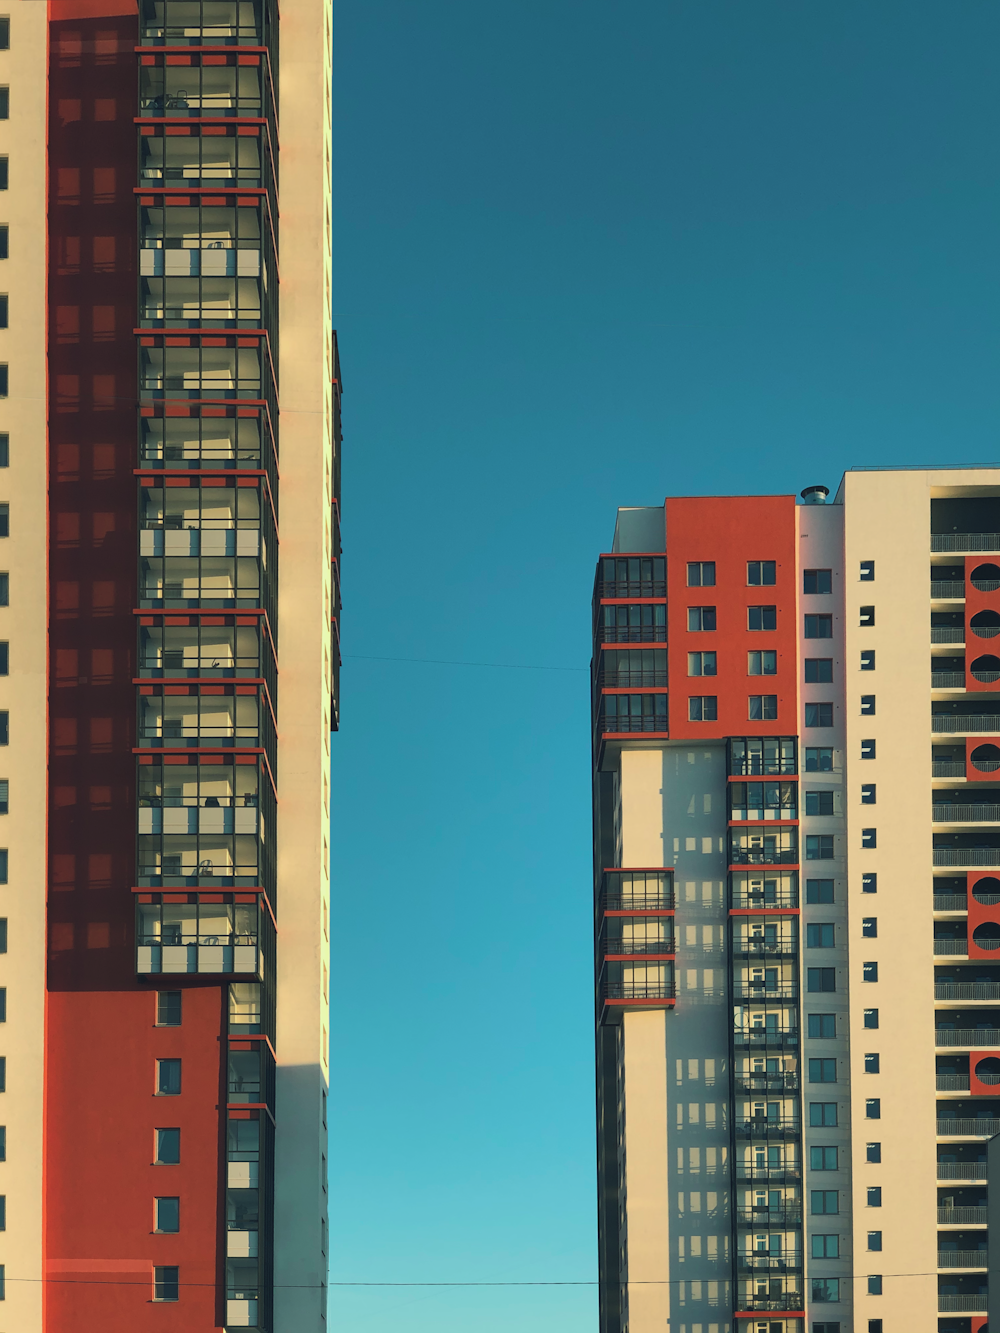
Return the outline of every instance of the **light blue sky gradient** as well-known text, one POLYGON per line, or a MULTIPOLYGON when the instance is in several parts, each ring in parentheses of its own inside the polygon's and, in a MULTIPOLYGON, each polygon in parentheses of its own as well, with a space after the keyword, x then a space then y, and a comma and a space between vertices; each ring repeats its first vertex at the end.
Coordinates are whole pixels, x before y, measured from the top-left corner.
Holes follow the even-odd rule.
MULTIPOLYGON (((592 1060, 588 658, 593 559, 610 541, 617 504, 657 504, 669 493, 796 491, 813 482, 835 486, 845 466, 995 460, 998 455, 1000 11, 986 0, 506 0, 336 0, 335 307, 345 378, 343 731, 334 739, 334 1001, 331 1178, 333 1279, 360 1281, 591 1280, 596 1276, 592 1060), (533 671, 373 661, 369 657, 439 658, 571 668, 533 671)), ((336 1291, 334 1325, 358 1333, 577 1333, 596 1328, 596 1292, 589 1288, 336 1291)))

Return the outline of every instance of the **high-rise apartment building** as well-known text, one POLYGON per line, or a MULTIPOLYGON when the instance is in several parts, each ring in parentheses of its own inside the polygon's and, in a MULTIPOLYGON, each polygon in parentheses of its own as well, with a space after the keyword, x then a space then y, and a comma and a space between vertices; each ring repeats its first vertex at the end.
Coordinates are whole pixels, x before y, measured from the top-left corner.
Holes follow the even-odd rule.
POLYGON ((249 0, 10 0, 0 15, 0 1185, 0 1326, 23 1333, 204 1333, 220 1329, 313 1333, 325 1325, 330 732, 337 727, 340 374, 330 320, 331 0, 249 0))
POLYGON ((1000 479, 995 467, 848 471, 835 498, 818 486, 794 495, 668 498, 664 507, 620 509, 612 550, 598 560, 594 602, 594 765, 599 1201, 602 1333, 918 1333, 982 1333, 987 1321, 987 1140, 1000 1129, 1000 655, 1000 479))

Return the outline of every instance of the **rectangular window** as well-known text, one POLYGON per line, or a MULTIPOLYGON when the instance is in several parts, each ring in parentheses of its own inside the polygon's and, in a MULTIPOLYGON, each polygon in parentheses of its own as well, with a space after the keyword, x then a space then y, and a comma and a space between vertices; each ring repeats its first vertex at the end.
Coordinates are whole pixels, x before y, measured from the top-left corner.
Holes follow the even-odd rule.
POLYGON ((813 1039, 831 1039, 836 1037, 836 1018, 835 1014, 817 1013, 811 1013, 807 1016, 808 1022, 808 1036, 813 1039))
POLYGON ((0 884, 8 884, 8 849, 0 848, 0 884))
POLYGON ((772 631, 776 629, 776 606, 750 606, 747 610, 748 620, 747 625, 748 631, 772 631))
POLYGON ((836 968, 807 968, 807 992, 812 993, 824 993, 836 991, 836 968))
POLYGON ((834 793, 832 789, 822 789, 824 790, 806 791, 806 800, 805 811, 806 815, 829 816, 834 815, 834 793))
POLYGON ((821 1322, 812 1324, 812 1333, 841 1333, 841 1326, 840 1322, 821 1322))
POLYGON ((871 1119, 880 1119, 881 1115, 880 1106, 880 1099, 874 1098, 866 1100, 866 1118, 871 1119))
POLYGON ((5 815, 9 813, 9 780, 0 780, 0 815, 5 815))
POLYGON ((9 229, 7 225, 0 225, 0 260, 9 258, 9 229))
POLYGON ((0 1231, 6 1231, 6 1196, 0 1194, 0 1231))
POLYGON ((828 569, 805 569, 803 573, 803 592, 808 595, 823 594, 829 594, 832 590, 832 571, 828 569))
POLYGON ((717 653, 713 651, 706 651, 702 652, 688 652, 688 676, 715 676, 717 672, 717 653))
POLYGON ((834 902, 834 879, 812 879, 806 881, 806 904, 825 904, 834 902))
POLYGON ((871 716, 876 714, 876 695, 862 695, 860 702, 860 713, 864 716, 871 716))
POLYGON ((806 860, 823 860, 834 859, 834 835, 806 835, 806 860))
POLYGON ((689 701, 689 721, 717 721, 717 696, 690 696, 689 701))
POLYGON ((7 190, 9 187, 9 158, 6 156, 0 156, 0 190, 7 190))
POLYGON ((814 1234, 811 1239, 811 1253, 813 1258, 829 1259, 839 1257, 839 1235, 828 1235, 814 1234))
POLYGON ((806 614, 805 618, 804 635, 805 639, 827 639, 832 638, 832 622, 833 618, 831 614, 806 614))
POLYGON ((871 805, 877 804, 876 791, 876 784, 862 784, 861 789, 861 803, 871 805))
POLYGON ((867 1207, 882 1207, 882 1191, 881 1187, 867 1187, 867 1207))
POLYGON ((876 741, 873 739, 863 739, 860 743, 860 759, 872 759, 876 758, 876 741))
POLYGON ((181 1026, 182 1002, 182 991, 157 991, 157 1011, 156 1022, 158 1026, 181 1026))
POLYGON ((805 683, 833 683, 833 659, 814 659, 806 658, 805 663, 805 683))
POLYGON ((875 560, 866 560, 860 562, 859 581, 875 581, 875 560))
POLYGON ((811 1146, 810 1151, 810 1169, 816 1171, 826 1170, 833 1171, 838 1170, 838 1148, 834 1146, 811 1146))
POLYGON ((180 1128, 157 1128, 155 1132, 155 1164, 171 1165, 180 1164, 180 1128))
POLYGON ((164 1233, 179 1233, 179 1197, 161 1197, 154 1200, 154 1231, 164 1233))
POLYGON ((804 711, 805 717, 805 727, 810 728, 828 728, 833 726, 833 702, 819 702, 817 703, 806 703, 804 711))
POLYGON ((881 1162, 881 1142, 866 1143, 866 1162, 876 1164, 881 1162))
POLYGON ((0 328, 5 329, 9 328, 9 297, 5 294, 0 294, 0 328))
POLYGON ((874 1252, 878 1252, 882 1250, 882 1235, 881 1231, 870 1231, 868 1234, 868 1250, 874 1252))
POLYGON ((7 398, 9 395, 9 366, 5 363, 0 364, 0 398, 7 398))
POLYGON ((867 873, 862 875, 862 893, 877 893, 877 873, 867 873))
POLYGON ((876 664, 875 649, 862 650, 860 654, 860 670, 865 671, 874 670, 876 664))
POLYGON ((777 696, 773 695, 748 696, 748 720, 776 720, 778 715, 777 696))
POLYGON ((836 1083, 836 1060, 832 1058, 810 1058, 808 1062, 809 1078, 810 1083, 836 1083))
POLYGON ((6 1161, 6 1126, 0 1126, 0 1161, 6 1161))
POLYGON ((749 561, 747 565, 747 586, 774 586, 776 582, 776 561, 749 561))
POLYGON ((877 923, 877 918, 873 917, 862 918, 862 938, 877 938, 878 934, 877 923))
POLYGON ((7 992, 6 988, 0 988, 0 1023, 7 1022, 7 992))
POLYGON ((876 1007, 863 1010, 863 1025, 865 1029, 874 1030, 879 1029, 879 1011, 876 1007))
POLYGON ((811 1212, 815 1215, 822 1215, 837 1214, 839 1210, 839 1204, 838 1191, 811 1190, 811 1212))
POLYGON ((0 573, 0 606, 5 607, 9 605, 9 574, 5 572, 0 573))
MULTIPOLYGON (((883 1333, 883 1323, 882 1319, 868 1319, 868 1333, 883 1333)), ((878 1292, 873 1294, 881 1294, 881 1278, 878 1278, 878 1292)))
POLYGON ((861 847, 864 849, 874 849, 877 845, 877 832, 876 828, 863 828, 861 831, 861 847))
POLYGON ((6 954, 8 950, 8 918, 0 918, 0 954, 6 954))
POLYGON ((10 21, 9 17, 0 18, 0 50, 8 50, 10 47, 10 21))
POLYGON ((6 641, 0 641, 0 676, 5 676, 9 674, 9 643, 6 641))
POLYGON ((153 1299, 158 1302, 175 1301, 179 1300, 179 1270, 177 1266, 168 1266, 166 1267, 154 1267, 154 1290, 153 1299))
POLYGON ((807 942, 807 948, 835 948, 835 927, 833 923, 809 923, 806 928, 807 942))
POLYGON ((859 627, 869 627, 875 625, 875 610, 874 606, 863 606, 859 608, 859 627))
POLYGON ((810 1103, 810 1127, 836 1127, 838 1123, 836 1103, 810 1103))
POLYGON ((839 1279, 835 1278, 811 1278, 812 1300, 816 1302, 834 1303, 839 1301, 840 1297, 839 1290, 839 1279))
MULTIPOLYGON (((869 1275, 867 1279, 867 1290, 869 1295, 882 1295, 882 1275, 869 1275)), ((868 1320, 869 1333, 882 1333, 882 1319, 874 1320, 868 1320)))
POLYGON ((687 562, 687 586, 691 587, 708 586, 716 586, 716 569, 715 562, 687 562))
POLYGON ((865 1073, 874 1073, 876 1074, 880 1072, 880 1057, 878 1053, 866 1053, 864 1057, 864 1065, 865 1073))
POLYGON ((716 631, 716 607, 688 607, 688 631, 716 631))
POLYGON ((833 770, 833 747, 805 747, 805 772, 824 772, 833 770))
POLYGON ((5 710, 0 712, 0 745, 5 745, 9 744, 9 712, 5 710))
POLYGON ((776 660, 777 655, 775 650, 748 651, 748 676, 775 675, 777 671, 776 660))
POLYGON ((0 505, 0 537, 9 537, 9 504, 4 503, 0 505))
POLYGON ((4 1093, 6 1090, 6 1057, 0 1057, 0 1093, 4 1093))
POLYGON ((863 981, 868 982, 878 982, 878 962, 863 962, 863 981))
POLYGON ((163 1059, 156 1061, 156 1091, 158 1095, 179 1095, 181 1091, 181 1059, 163 1059))

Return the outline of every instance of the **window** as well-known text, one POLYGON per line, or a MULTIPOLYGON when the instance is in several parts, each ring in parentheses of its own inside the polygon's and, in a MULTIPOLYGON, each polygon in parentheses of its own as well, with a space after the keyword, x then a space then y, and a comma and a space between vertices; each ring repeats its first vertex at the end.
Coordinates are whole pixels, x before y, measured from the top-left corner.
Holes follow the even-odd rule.
MULTIPOLYGON (((875 1295, 882 1295, 882 1275, 869 1275, 867 1279, 867 1288, 868 1294, 875 1295)), ((875 1320, 871 1319, 868 1321, 869 1333, 882 1333, 882 1319, 875 1320)))
POLYGON ((748 720, 776 720, 778 715, 777 695, 748 696, 748 720))
POLYGON ((181 1026, 182 998, 182 991, 163 991, 157 992, 157 1007, 156 1022, 158 1026, 181 1026))
POLYGON ((838 1123, 836 1103, 810 1103, 810 1127, 836 1127, 838 1123))
POLYGON ((877 845, 877 830, 874 828, 863 828, 861 831, 861 847, 864 849, 874 849, 877 845))
POLYGON ((810 1150, 810 1168, 815 1171, 827 1170, 834 1171, 838 1169, 838 1148, 834 1146, 812 1146, 810 1150))
POLYGON ((777 655, 775 650, 765 650, 748 652, 748 669, 747 674, 751 676, 768 675, 775 675, 777 671, 776 660, 777 655))
POLYGON ((0 225, 0 260, 9 258, 9 229, 7 225, 0 225))
POLYGON ((716 627, 716 607, 688 607, 688 631, 714 631, 716 627))
POLYGON ((867 873, 862 875, 862 893, 877 893, 877 873, 867 873))
POLYGON ((4 503, 0 505, 0 537, 9 537, 9 504, 4 503))
POLYGON ((5 710, 0 712, 0 745, 5 745, 9 744, 9 712, 5 710))
POLYGON ((811 1211, 813 1215, 834 1214, 839 1213, 839 1200, 838 1191, 814 1190, 811 1194, 811 1211))
POLYGON ((0 884, 8 884, 8 850, 4 848, 0 848, 0 884))
POLYGON ((863 981, 868 982, 878 982, 878 962, 863 962, 863 981))
POLYGON ((824 772, 833 770, 833 747, 805 747, 805 772, 824 772))
POLYGON ((866 716, 876 715, 876 695, 861 695, 860 710, 861 715, 866 716))
POLYGON ((180 1164, 180 1128, 157 1128, 155 1132, 155 1164, 171 1165, 180 1164))
POLYGON ((829 594, 832 590, 832 571, 828 569, 805 569, 803 573, 803 592, 808 595, 819 594, 829 594))
POLYGON ((689 701, 689 708, 688 715, 690 721, 712 721, 717 720, 717 696, 690 696, 689 701))
POLYGON ((874 805, 876 802, 876 784, 862 784, 861 789, 861 804, 874 805))
POLYGON ((827 639, 832 638, 832 622, 833 618, 831 614, 806 614, 805 623, 804 638, 809 639, 827 639))
POLYGON ((862 918, 862 938, 877 938, 878 933, 877 924, 877 918, 873 917, 862 918))
POLYGON ((179 1233, 179 1197, 162 1197, 154 1199, 154 1231, 164 1233, 179 1233))
POLYGON ((805 727, 810 728, 828 728, 833 726, 833 704, 829 702, 822 703, 805 703, 805 727))
POLYGON ((776 582, 776 561, 749 561, 747 565, 747 586, 773 586, 776 582))
POLYGON ((9 605, 9 574, 5 572, 0 574, 0 605, 5 607, 9 605))
POLYGON ((806 904, 825 904, 834 902, 834 879, 813 879, 806 881, 806 904))
POLYGON ((7 954, 8 944, 8 918, 0 918, 0 954, 7 954))
POLYGON ((875 581, 875 564, 874 560, 860 561, 860 566, 859 581, 875 581))
POLYGON ((880 1072, 880 1058, 878 1053, 866 1053, 864 1057, 864 1067, 865 1073, 874 1073, 876 1074, 880 1072))
POLYGON ((6 1057, 0 1057, 0 1093, 4 1093, 6 1090, 6 1057))
POLYGON ((715 562, 687 562, 687 586, 691 587, 710 586, 716 586, 716 569, 715 562))
POLYGON ((748 619, 747 626, 749 631, 772 631, 776 629, 776 606, 749 606, 748 611, 748 619))
POLYGON ((874 626, 875 622, 875 610, 874 606, 863 606, 859 608, 859 626, 864 627, 874 626))
POLYGON ((879 1028, 879 1011, 876 1007, 863 1010, 863 1025, 865 1029, 876 1030, 879 1028))
POLYGON ((835 1278, 811 1278, 812 1302, 822 1302, 831 1303, 839 1301, 839 1279, 835 1278))
POLYGON ((0 1195, 0 1231, 6 1230, 6 1195, 0 1195))
POLYGON ((831 948, 835 946, 835 928, 833 923, 808 923, 807 928, 807 948, 831 948))
POLYGON ((0 18, 0 50, 8 50, 10 47, 10 21, 9 17, 0 18))
MULTIPOLYGON (((5 329, 9 327, 9 297, 5 294, 0 294, 0 328, 5 329)), ((4 91, 0 88, 0 92, 4 91)))
MULTIPOLYGON (((0 398, 5 398, 9 396, 9 366, 5 363, 0 365, 0 398)), ((5 160, 0 159, 0 165, 5 160)))
POLYGON ((871 1142, 866 1144, 866 1162, 875 1164, 881 1163, 881 1143, 877 1142, 871 1142))
POLYGON ((181 1090, 181 1059, 163 1059, 156 1061, 156 1091, 158 1095, 179 1095, 181 1090))
POLYGON ((806 791, 805 811, 806 815, 829 816, 834 815, 834 793, 832 789, 806 791))
POLYGON ((806 860, 823 860, 834 859, 834 840, 833 835, 806 835, 806 860))
POLYGON ((0 815, 5 815, 9 813, 9 780, 0 780, 0 815))
POLYGON ((867 1187, 867 1207, 882 1207, 882 1191, 881 1187, 867 1187))
POLYGON ((839 1235, 822 1235, 814 1234, 811 1239, 811 1252, 813 1258, 839 1258, 839 1235))
POLYGON ((807 992, 814 993, 836 992, 836 968, 807 968, 807 992))
POLYGON ((717 672, 717 655, 715 651, 707 651, 703 652, 688 652, 688 676, 715 676, 717 672))
POLYGON ((866 1100, 866 1118, 871 1119, 880 1119, 881 1115, 880 1106, 880 1099, 874 1098, 866 1100))
POLYGON ((834 1014, 818 1013, 811 1013, 807 1016, 808 1024, 808 1037, 815 1039, 830 1039, 836 1037, 836 1018, 834 1014))
MULTIPOLYGON (((883 1333, 883 1323, 882 1319, 868 1319, 868 1333, 883 1333)), ((881 1278, 877 1278, 878 1286, 878 1291, 871 1294, 881 1294, 881 1278)))
POLYGON ((7 992, 6 988, 0 988, 0 1023, 6 1022, 7 1018, 7 992))
POLYGON ((805 683, 833 683, 833 659, 824 659, 806 658, 805 663, 805 683))
POLYGON ((177 1301, 179 1297, 179 1270, 177 1266, 154 1267, 154 1292, 153 1299, 158 1302, 167 1301, 177 1301))
POLYGON ((861 748, 860 759, 874 759, 876 756, 876 741, 872 739, 861 740, 860 746, 861 748))
POLYGON ((867 1247, 869 1251, 878 1252, 882 1250, 882 1231, 870 1231, 868 1234, 868 1243, 867 1247))
POLYGON ((823 1322, 815 1323, 812 1324, 812 1333, 841 1333, 841 1326, 839 1322, 823 1322))
POLYGON ((836 1082, 836 1060, 832 1058, 810 1058, 808 1062, 809 1076, 810 1083, 831 1083, 836 1082))
POLYGON ((875 649, 862 650, 860 654, 860 669, 863 671, 875 670, 875 649))
POLYGON ((0 156, 0 190, 7 190, 9 186, 9 160, 7 156, 0 156))

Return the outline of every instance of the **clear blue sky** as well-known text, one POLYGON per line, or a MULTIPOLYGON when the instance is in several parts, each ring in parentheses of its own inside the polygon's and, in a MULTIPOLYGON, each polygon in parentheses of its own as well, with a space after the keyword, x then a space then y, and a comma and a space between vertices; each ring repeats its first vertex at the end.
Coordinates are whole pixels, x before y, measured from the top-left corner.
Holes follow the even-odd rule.
MULTIPOLYGON (((335 738, 333 1124, 331 1162, 333 1279, 360 1281, 593 1280, 595 1273, 588 708, 589 602, 595 555, 609 543, 617 504, 660 504, 667 493, 796 491, 856 465, 997 460, 1000 329, 1000 9, 981 0, 336 0, 335 309, 345 379, 343 731, 335 738), (375 661, 371 657, 438 659, 572 668, 543 671, 375 661)), ((333 1324, 352 1333, 579 1333, 596 1329, 596 1292, 587 1288, 336 1291, 333 1324)))

